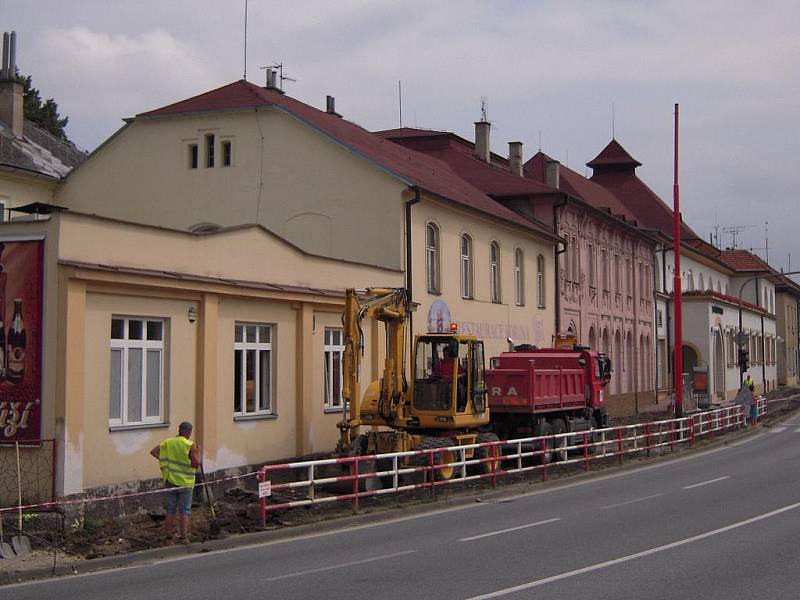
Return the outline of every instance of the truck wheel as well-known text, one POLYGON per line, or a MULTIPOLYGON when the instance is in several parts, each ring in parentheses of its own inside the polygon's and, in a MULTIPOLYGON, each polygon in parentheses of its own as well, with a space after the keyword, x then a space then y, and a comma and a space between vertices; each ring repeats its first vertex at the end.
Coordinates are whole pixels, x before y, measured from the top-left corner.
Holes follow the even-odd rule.
MULTIPOLYGON (((544 445, 544 453, 534 457, 534 462, 541 464, 551 464, 553 457, 553 437, 546 437, 544 445)), ((552 436, 552 428, 549 422, 542 421, 537 429, 536 436, 552 436)), ((541 446, 538 442, 533 450, 541 450, 541 446)))
MULTIPOLYGON (((565 462, 568 458, 568 452, 569 440, 568 435, 560 438, 555 438, 554 443, 554 454, 553 458, 554 462, 565 462)), ((566 433, 566 425, 563 419, 558 418, 553 420, 551 424, 552 434, 557 435, 566 433)))
MULTIPOLYGON (((415 450, 425 450, 451 447, 456 445, 453 440, 449 438, 430 437, 422 440, 415 450)), ((459 458, 458 453, 451 451, 442 451, 433 455, 434 457, 434 465, 441 465, 456 462, 459 458)), ((435 481, 443 481, 450 480, 456 471, 456 467, 451 466, 434 469, 435 481)), ((415 458, 414 463, 419 466, 426 466, 430 465, 428 455, 420 455, 415 458)))
MULTIPOLYGON (((500 461, 498 457, 498 460, 491 460, 475 465, 475 473, 483 475, 487 475, 500 468, 500 461)), ((486 459, 492 457, 492 453, 497 457, 502 456, 502 449, 498 446, 493 447, 484 447, 476 449, 474 455, 475 459, 486 459)), ((479 433, 476 439, 477 443, 499 442, 499 437, 493 433, 479 433)))

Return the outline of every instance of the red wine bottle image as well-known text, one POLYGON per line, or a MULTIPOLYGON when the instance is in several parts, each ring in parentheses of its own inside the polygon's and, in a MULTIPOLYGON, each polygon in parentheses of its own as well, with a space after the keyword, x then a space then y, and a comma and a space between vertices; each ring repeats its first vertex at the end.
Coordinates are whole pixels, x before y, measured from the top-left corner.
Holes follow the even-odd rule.
POLYGON ((6 376, 7 380, 13 383, 20 383, 24 380, 26 347, 26 333, 22 313, 22 299, 14 299, 14 313, 11 325, 7 337, 7 363, 6 376))
POLYGON ((0 382, 5 381, 6 377, 6 336, 4 324, 1 318, 0 321, 0 382))

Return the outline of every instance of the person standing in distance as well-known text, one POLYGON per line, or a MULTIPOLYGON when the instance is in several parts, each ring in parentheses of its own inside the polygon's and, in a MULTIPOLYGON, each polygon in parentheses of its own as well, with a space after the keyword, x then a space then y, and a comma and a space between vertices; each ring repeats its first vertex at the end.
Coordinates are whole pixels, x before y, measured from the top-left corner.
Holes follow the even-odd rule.
POLYGON ((159 461, 163 481, 166 489, 165 496, 166 502, 165 532, 168 539, 174 541, 176 537, 174 532, 176 514, 178 518, 179 536, 184 542, 188 542, 193 488, 195 484, 196 470, 201 464, 201 455, 199 446, 190 440, 193 428, 191 422, 185 421, 180 423, 177 436, 168 438, 152 449, 150 454, 159 461))

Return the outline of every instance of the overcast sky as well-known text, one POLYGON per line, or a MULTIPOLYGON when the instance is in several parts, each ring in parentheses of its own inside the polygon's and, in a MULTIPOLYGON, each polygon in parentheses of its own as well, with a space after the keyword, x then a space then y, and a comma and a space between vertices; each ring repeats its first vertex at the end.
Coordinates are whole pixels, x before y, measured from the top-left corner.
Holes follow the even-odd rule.
MULTIPOLYGON (((337 112, 371 130, 398 126, 398 79, 403 81, 403 124, 452 131, 472 140, 473 122, 479 118, 481 98, 487 97, 493 150, 506 155, 508 141, 523 140, 526 159, 538 150, 540 134, 544 151, 580 172, 612 137, 612 109, 614 105, 616 138, 644 165, 637 173, 670 205, 672 197, 672 133, 674 101, 681 104, 681 185, 684 220, 707 239, 713 227, 749 226, 740 236, 740 248, 764 248, 764 221, 769 221, 769 262, 786 270, 792 252, 792 268, 800 270, 800 219, 795 164, 800 154, 800 72, 800 2, 675 1, 671 2, 469 1, 249 0, 247 79, 263 82, 261 66, 282 60, 286 74, 298 81, 284 83, 288 94, 321 108, 327 93, 336 96, 337 112)), ((121 119, 239 79, 243 74, 244 0, 138 0, 132 3, 113 0, 0 0, 3 28, 19 32, 17 62, 46 98, 54 97, 70 120, 68 134, 79 146, 91 150, 121 126, 121 119)), ((730 245, 731 236, 722 232, 720 246, 730 245)))

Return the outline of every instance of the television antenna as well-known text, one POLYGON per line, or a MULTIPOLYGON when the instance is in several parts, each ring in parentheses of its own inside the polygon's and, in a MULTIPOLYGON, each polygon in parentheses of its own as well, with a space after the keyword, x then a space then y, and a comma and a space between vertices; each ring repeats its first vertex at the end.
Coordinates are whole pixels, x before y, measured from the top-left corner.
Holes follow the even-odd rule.
POLYGON ((752 226, 741 225, 737 225, 739 226, 724 227, 723 230, 724 233, 731 235, 732 240, 730 249, 738 249, 739 245, 740 237, 742 233, 752 226))
MULTIPOLYGON (((283 82, 286 81, 296 82, 297 80, 283 73, 284 64, 281 62, 275 61, 274 64, 260 67, 263 70, 273 69, 277 69, 278 73, 279 85, 279 90, 283 92, 283 82)), ((269 82, 266 83, 269 85, 269 82)))
POLYGON ((481 121, 484 122, 489 122, 488 111, 488 97, 483 95, 480 99, 480 103, 481 121))

